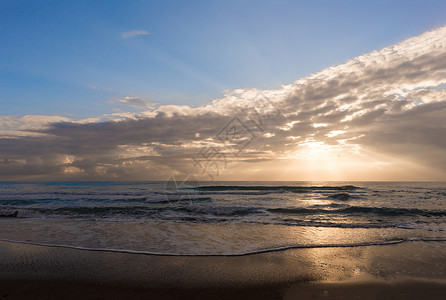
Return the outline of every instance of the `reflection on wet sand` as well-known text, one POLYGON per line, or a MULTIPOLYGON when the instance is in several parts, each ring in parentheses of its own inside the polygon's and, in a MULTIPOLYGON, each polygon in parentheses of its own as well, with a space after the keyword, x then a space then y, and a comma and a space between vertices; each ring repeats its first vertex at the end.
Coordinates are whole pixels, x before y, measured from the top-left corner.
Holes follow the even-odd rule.
POLYGON ((55 294, 62 293, 55 282, 63 282, 65 286, 87 285, 93 282, 99 284, 95 288, 89 287, 92 293, 106 295, 110 289, 123 289, 127 292, 152 294, 156 290, 160 298, 171 296, 185 289, 191 294, 201 290, 200 295, 217 298, 219 291, 225 290, 230 296, 232 292, 235 298, 240 298, 247 293, 268 299, 273 299, 316 291, 322 296, 325 287, 329 291, 348 292, 348 287, 354 287, 360 295, 372 287, 375 294, 381 291, 396 292, 389 287, 410 288, 415 286, 432 294, 446 289, 446 248, 443 242, 410 242, 383 246, 320 248, 299 249, 235 257, 216 256, 212 257, 159 256, 97 251, 88 251, 0 242, 0 255, 2 290, 7 290, 10 295, 18 292, 25 282, 38 281, 51 289, 44 292, 55 294))

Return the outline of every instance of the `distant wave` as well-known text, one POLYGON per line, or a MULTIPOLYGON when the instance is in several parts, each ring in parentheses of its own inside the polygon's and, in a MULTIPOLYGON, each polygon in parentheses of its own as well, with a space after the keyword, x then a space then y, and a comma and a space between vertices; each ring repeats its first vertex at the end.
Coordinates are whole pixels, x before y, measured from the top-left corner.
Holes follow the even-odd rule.
POLYGON ((212 197, 205 197, 196 195, 182 194, 180 195, 164 195, 164 197, 160 197, 159 195, 145 197, 144 200, 147 203, 155 204, 156 203, 169 203, 173 204, 186 202, 191 202, 193 201, 194 203, 201 202, 208 202, 212 201, 212 197))
POLYGON ((446 210, 432 210, 412 208, 375 207, 361 206, 352 206, 345 204, 332 203, 325 205, 315 205, 307 207, 290 207, 268 208, 257 206, 252 206, 248 207, 242 206, 199 205, 199 203, 207 203, 212 201, 212 198, 196 195, 188 195, 184 196, 174 195, 164 196, 166 195, 140 198, 135 198, 120 200, 128 204, 113 205, 115 201, 108 199, 101 201, 95 200, 94 205, 88 203, 88 202, 77 205, 74 203, 69 206, 64 205, 59 207, 21 207, 16 205, 33 204, 34 200, 5 200, 1 201, 3 206, 0 210, 22 209, 32 211, 41 212, 45 214, 97 214, 102 215, 108 213, 110 214, 117 213, 123 214, 148 213, 167 210, 187 212, 197 214, 227 215, 230 216, 269 213, 279 215, 293 215, 297 216, 318 215, 346 215, 353 216, 358 214, 362 215, 395 216, 410 216, 439 217, 446 216, 446 210), (177 205, 152 206, 155 204, 179 204, 177 205), (132 201, 134 205, 129 205, 132 201))
POLYGON ((282 191, 298 193, 317 191, 349 191, 359 189, 361 188, 356 186, 351 185, 339 186, 242 186, 234 185, 232 186, 203 186, 191 188, 189 189, 195 189, 201 191, 233 191, 237 190, 248 191, 282 191))
MULTIPOLYGON (((93 195, 89 194, 81 195, 85 197, 80 197, 77 195, 72 195, 72 198, 66 197, 36 197, 37 195, 16 196, 4 197, 0 197, 0 205, 21 206, 50 203, 65 203, 69 204, 80 201, 87 202, 91 201, 99 203, 128 203, 135 202, 158 203, 166 203, 184 201, 192 201, 196 202, 203 201, 211 201, 213 198, 206 196, 201 196, 198 194, 193 194, 185 192, 179 193, 161 193, 145 194, 141 196, 133 195, 128 195, 129 197, 112 197, 104 198, 97 194, 93 195)), ((127 196, 125 195, 113 194, 116 196, 127 196)))

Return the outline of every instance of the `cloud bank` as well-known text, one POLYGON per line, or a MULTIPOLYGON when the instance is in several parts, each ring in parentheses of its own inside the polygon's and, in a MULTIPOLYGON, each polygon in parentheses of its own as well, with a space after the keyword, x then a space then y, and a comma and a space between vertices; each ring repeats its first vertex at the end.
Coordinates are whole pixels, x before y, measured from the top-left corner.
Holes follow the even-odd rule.
MULTIPOLYGON (((137 113, 121 113, 83 120, 72 120, 55 116, 0 116, 0 179, 5 180, 94 180, 164 180, 173 175, 180 176, 192 175, 203 180, 446 180, 446 27, 441 27, 391 46, 357 57, 337 66, 333 66, 274 90, 242 89, 233 90, 208 105, 197 107, 166 105, 155 108, 142 98, 126 97, 118 100, 141 110, 137 113)), ((139 31, 130 31, 123 38, 144 34, 139 31)))

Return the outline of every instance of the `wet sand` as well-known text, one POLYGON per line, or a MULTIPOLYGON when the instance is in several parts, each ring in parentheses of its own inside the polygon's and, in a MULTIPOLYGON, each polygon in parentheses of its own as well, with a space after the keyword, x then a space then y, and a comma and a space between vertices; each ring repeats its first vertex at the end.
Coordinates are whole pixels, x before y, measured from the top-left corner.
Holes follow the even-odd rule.
POLYGON ((0 297, 7 299, 96 299, 100 298, 117 299, 323 299, 444 299, 446 295, 446 242, 409 242, 393 245, 356 247, 299 249, 235 257, 196 257, 148 255, 80 250, 5 242, 0 242, 0 297))

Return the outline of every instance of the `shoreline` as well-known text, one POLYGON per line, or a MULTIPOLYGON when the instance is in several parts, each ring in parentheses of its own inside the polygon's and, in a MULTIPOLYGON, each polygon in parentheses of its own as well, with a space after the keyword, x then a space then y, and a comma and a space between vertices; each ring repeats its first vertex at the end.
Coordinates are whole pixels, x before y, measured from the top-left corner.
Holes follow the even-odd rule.
POLYGON ((333 248, 348 248, 374 246, 382 246, 398 244, 408 242, 414 242, 418 241, 429 242, 446 242, 446 239, 441 238, 437 239, 430 239, 430 238, 415 240, 404 240, 402 239, 378 242, 361 243, 351 244, 326 244, 304 245, 288 246, 276 248, 257 250, 257 251, 227 254, 187 254, 173 253, 153 252, 136 250, 124 249, 102 248, 96 248, 58 244, 43 243, 28 241, 15 240, 0 238, 0 242, 4 242, 36 246, 40 246, 54 248, 61 248, 88 251, 92 251, 116 253, 121 253, 145 255, 158 256, 189 257, 237 257, 254 255, 268 253, 292 250, 301 249, 333 248))
POLYGON ((171 256, 95 251, 33 245, 0 241, 0 294, 9 299, 54 299, 62 297, 72 299, 106 297, 112 299, 126 298, 194 299, 302 299, 324 297, 351 299, 357 296, 373 299, 379 295, 395 299, 418 299, 422 291, 424 299, 439 299, 446 294, 446 245, 441 242, 414 242, 388 245, 332 248, 304 248, 240 256, 171 256))
POLYGON ((292 245, 273 248, 269 248, 244 252, 221 253, 211 254, 162 252, 139 250, 120 248, 103 248, 99 247, 77 246, 67 244, 63 244, 40 242, 36 242, 29 240, 19 240, 4 238, 0 238, 0 242, 12 243, 35 246, 40 246, 54 248, 72 249, 86 251, 100 252, 121 253, 145 255, 158 256, 187 257, 237 257, 254 255, 292 250, 307 249, 332 248, 348 248, 392 245, 406 243, 427 242, 432 242, 437 243, 446 242, 446 238, 440 237, 435 238, 431 237, 424 238, 416 238, 404 239, 402 238, 379 241, 352 243, 328 244, 314 244, 292 245))

